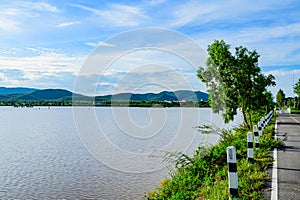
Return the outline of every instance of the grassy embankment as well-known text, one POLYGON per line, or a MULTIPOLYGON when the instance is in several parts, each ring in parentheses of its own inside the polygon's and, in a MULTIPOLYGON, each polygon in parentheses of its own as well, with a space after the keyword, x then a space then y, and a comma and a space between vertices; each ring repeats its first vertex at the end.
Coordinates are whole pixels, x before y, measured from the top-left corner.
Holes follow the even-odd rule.
MULTIPOLYGON (((229 131, 225 130, 222 131, 222 137, 217 145, 208 147, 201 147, 199 146, 193 157, 189 157, 183 154, 175 156, 175 170, 169 174, 171 178, 162 180, 157 188, 149 193, 145 198, 151 200, 174 199, 178 199, 182 200, 189 199, 208 199, 219 200, 229 199, 227 171, 228 170, 226 158, 226 148, 229 146, 235 146, 237 150, 237 163, 239 183, 239 199, 263 199, 262 190, 267 182, 270 178, 267 174, 267 168, 272 164, 273 159, 270 155, 270 151, 275 147, 280 148, 284 145, 280 142, 274 140, 274 125, 275 117, 273 117, 269 126, 265 128, 263 135, 260 139, 260 149, 255 151, 255 162, 251 165, 247 159, 247 134, 248 130, 241 128, 229 131)), ((170 160, 173 154, 169 154, 166 158, 170 160)))
POLYGON ((300 114, 300 110, 294 109, 292 107, 291 112, 293 114, 300 114))

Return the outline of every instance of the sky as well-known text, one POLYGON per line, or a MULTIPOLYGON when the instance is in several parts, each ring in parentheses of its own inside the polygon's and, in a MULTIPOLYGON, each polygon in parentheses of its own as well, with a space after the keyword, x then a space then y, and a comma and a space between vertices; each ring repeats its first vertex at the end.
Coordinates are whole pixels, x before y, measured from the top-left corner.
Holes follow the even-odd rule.
POLYGON ((14 0, 0 0, 0 86, 7 87, 60 88, 87 94, 105 94, 125 92, 135 92, 139 93, 186 89, 206 91, 205 85, 196 77, 197 67, 205 65, 207 46, 215 40, 224 40, 233 48, 241 45, 246 47, 250 50, 255 50, 260 54, 259 64, 264 74, 273 74, 276 79, 276 87, 269 88, 275 97, 278 90, 282 88, 286 96, 294 96, 292 85, 300 79, 300 2, 296 0, 276 1, 278 0, 262 1, 255 0, 251 1, 231 0, 227 1, 215 0, 211 1, 193 0, 182 1, 170 0, 111 1, 65 0, 22 1, 14 0))

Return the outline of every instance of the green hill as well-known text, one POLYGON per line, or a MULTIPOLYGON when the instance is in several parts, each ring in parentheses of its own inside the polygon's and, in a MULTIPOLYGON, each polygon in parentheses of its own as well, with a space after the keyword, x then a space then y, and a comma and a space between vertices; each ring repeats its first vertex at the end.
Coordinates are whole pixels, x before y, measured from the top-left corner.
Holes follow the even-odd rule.
POLYGON ((30 88, 18 87, 14 88, 0 87, 0 95, 11 94, 23 94, 33 92, 39 90, 34 88, 30 88))
POLYGON ((135 94, 129 93, 123 93, 112 95, 98 96, 96 97, 96 101, 112 100, 123 100, 144 101, 180 101, 184 99, 188 101, 195 101, 193 102, 200 101, 207 101, 208 99, 208 94, 203 92, 197 91, 182 90, 173 92, 167 91, 163 91, 159 93, 155 94, 156 93, 135 94))
POLYGON ((46 90, 41 90, 35 91, 31 93, 25 94, 18 97, 19 100, 41 100, 50 101, 57 100, 61 100, 65 98, 71 97, 74 94, 71 92, 66 90, 58 89, 44 89, 46 90))
POLYGON ((89 102, 91 103, 95 101, 97 102, 112 101, 129 101, 127 100, 136 101, 143 101, 147 102, 154 101, 181 101, 183 100, 196 102, 201 101, 208 101, 208 94, 203 92, 197 91, 182 90, 173 92, 167 91, 163 91, 157 94, 153 93, 138 94, 128 93, 123 93, 117 94, 92 97, 82 95, 73 93, 67 90, 59 89, 47 89, 41 90, 29 88, 4 88, 0 88, 0 91, 2 89, 2 93, 0 92, 0 102, 7 102, 9 101, 14 102, 32 102, 45 101, 68 102, 73 102, 71 101, 80 102, 89 102))

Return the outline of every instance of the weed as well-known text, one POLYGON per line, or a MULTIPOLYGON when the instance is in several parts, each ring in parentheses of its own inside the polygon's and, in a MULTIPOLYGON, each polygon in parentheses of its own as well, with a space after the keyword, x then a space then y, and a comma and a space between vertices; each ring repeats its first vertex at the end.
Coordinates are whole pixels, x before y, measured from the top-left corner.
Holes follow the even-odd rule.
POLYGON ((193 157, 189 157, 181 152, 171 153, 167 153, 164 160, 175 165, 175 170, 171 175, 171 179, 167 180, 162 180, 160 185, 154 190, 149 193, 146 199, 153 200, 178 199, 182 200, 195 199, 206 199, 223 200, 229 198, 227 174, 228 170, 226 158, 226 148, 229 146, 235 146, 237 150, 237 165, 239 181, 239 199, 262 199, 262 190, 269 178, 266 172, 268 167, 274 161, 270 155, 270 151, 274 148, 283 148, 282 142, 274 140, 274 117, 270 124, 264 131, 263 136, 260 137, 260 148, 255 151, 255 162, 252 164, 247 161, 247 132, 249 131, 244 128, 240 128, 232 130, 224 130, 212 129, 208 126, 197 127, 205 133, 209 133, 213 132, 218 134, 222 137, 217 145, 205 147, 199 146, 195 152, 193 157))

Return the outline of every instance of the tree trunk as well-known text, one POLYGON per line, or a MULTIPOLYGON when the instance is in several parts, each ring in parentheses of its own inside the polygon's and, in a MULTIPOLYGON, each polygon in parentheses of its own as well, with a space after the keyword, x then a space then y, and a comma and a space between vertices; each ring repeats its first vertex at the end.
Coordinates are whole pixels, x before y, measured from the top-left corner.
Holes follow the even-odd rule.
POLYGON ((248 122, 245 110, 244 106, 242 106, 242 113, 244 121, 244 123, 247 129, 248 128, 249 129, 250 128, 248 122))
POLYGON ((248 112, 250 124, 249 126, 251 126, 249 128, 251 129, 253 125, 251 113, 251 112, 252 111, 248 112))

